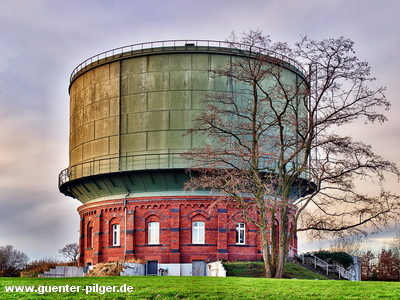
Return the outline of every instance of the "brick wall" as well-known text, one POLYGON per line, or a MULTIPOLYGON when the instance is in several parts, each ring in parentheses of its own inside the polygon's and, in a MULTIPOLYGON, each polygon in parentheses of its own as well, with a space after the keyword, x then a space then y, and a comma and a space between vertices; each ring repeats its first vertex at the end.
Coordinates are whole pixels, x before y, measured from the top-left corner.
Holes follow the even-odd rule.
MULTIPOLYGON (((210 197, 196 197, 152 197, 127 199, 125 208, 123 199, 97 202, 92 204, 86 204, 78 208, 81 217, 80 256, 80 264, 84 265, 110 261, 123 261, 132 258, 147 260, 156 260, 160 263, 189 263, 195 260, 214 261, 223 259, 231 261, 238 260, 257 260, 262 258, 260 241, 257 227, 243 219, 239 209, 234 202, 218 201, 210 197), (192 222, 204 222, 204 244, 192 244, 192 222), (159 222, 159 244, 149 244, 148 229, 148 222, 159 222), (241 245, 236 243, 236 226, 238 222, 245 222, 245 243, 241 245), (113 246, 113 235, 112 228, 113 224, 119 224, 119 245, 113 246)), ((291 245, 296 247, 297 240, 293 238, 291 245)))

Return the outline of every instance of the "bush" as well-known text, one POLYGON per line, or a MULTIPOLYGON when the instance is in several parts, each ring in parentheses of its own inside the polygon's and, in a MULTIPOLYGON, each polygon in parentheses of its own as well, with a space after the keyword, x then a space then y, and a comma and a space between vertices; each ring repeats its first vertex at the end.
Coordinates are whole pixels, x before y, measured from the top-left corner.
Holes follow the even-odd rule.
POLYGON ((352 256, 344 252, 336 252, 321 251, 317 252, 313 252, 312 254, 321 259, 329 263, 330 264, 337 264, 347 269, 348 268, 353 264, 353 260, 352 256))
POLYGON ((13 245, 7 245, 5 246, 0 246, 0 276, 9 277, 18 277, 20 274, 20 270, 24 268, 28 262, 28 258, 26 254, 13 248, 13 245))
POLYGON ((96 265, 94 269, 90 271, 89 272, 86 276, 89 277, 97 277, 116 276, 120 276, 120 272, 123 272, 122 263, 117 261, 117 262, 100 263, 96 265))
POLYGON ((38 277, 38 275, 44 273, 44 272, 61 265, 64 266, 75 265, 72 263, 65 263, 58 261, 54 259, 43 259, 39 260, 36 260, 29 263, 21 272, 21 277, 38 277))

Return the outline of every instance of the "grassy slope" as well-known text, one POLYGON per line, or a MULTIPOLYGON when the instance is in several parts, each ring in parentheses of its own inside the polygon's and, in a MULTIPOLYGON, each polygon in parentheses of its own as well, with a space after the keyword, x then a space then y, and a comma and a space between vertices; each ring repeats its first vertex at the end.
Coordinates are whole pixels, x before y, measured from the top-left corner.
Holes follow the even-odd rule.
MULTIPOLYGON (((264 267, 262 262, 227 262, 223 264, 227 272, 227 276, 250 277, 264 277, 264 267)), ((316 273, 310 271, 304 268, 297 264, 292 263, 288 263, 285 265, 284 278, 309 279, 327 280, 327 278, 323 276, 316 273)))
POLYGON ((400 292, 400 283, 374 282, 364 282, 304 280, 248 278, 229 277, 225 278, 205 277, 143 277, 136 276, 132 277, 59 278, 0 278, 0 299, 7 299, 128 299, 231 299, 364 299, 398 299, 400 292), (120 286, 124 284, 134 287, 134 291, 130 293, 107 293, 103 295, 96 293, 86 295, 82 292, 78 293, 48 293, 41 295, 34 293, 5 293, 4 287, 8 285, 60 286, 67 285, 89 286, 96 284, 107 286, 120 286))

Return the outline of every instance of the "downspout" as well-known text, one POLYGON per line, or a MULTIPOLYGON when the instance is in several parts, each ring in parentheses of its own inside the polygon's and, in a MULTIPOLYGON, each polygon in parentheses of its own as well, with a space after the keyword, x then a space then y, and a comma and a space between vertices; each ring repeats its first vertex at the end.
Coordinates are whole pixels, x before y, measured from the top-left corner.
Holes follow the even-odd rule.
POLYGON ((123 202, 124 208, 124 242, 124 258, 126 261, 127 251, 127 204, 127 198, 129 194, 129 192, 125 195, 124 200, 124 204, 123 202))

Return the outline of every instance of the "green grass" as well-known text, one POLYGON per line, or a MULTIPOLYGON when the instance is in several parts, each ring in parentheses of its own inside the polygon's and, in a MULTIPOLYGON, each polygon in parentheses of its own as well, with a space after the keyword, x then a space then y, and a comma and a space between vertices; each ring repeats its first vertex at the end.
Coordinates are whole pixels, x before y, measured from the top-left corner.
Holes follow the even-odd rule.
POLYGON ((400 293, 400 283, 376 282, 351 282, 347 281, 275 279, 232 277, 221 278, 209 277, 147 277, 134 276, 130 277, 109 277, 75 278, 0 278, 0 299, 7 299, 208 299, 328 299, 399 299, 400 293), (103 286, 120 286, 125 284, 134 288, 132 293, 91 293, 87 295, 82 291, 78 293, 46 293, 42 295, 35 293, 5 293, 5 286, 15 285, 22 286, 34 286, 38 288, 42 286, 63 286, 68 285, 79 286, 92 286, 96 284, 103 286))
POLYGON ((246 277, 265 277, 265 273, 263 263, 261 262, 224 262, 223 265, 227 273, 227 276, 246 277))
POLYGON ((306 279, 310 279, 310 280, 314 279, 323 280, 327 280, 327 278, 326 277, 311 271, 297 264, 293 263, 286 263, 284 271, 284 277, 287 278, 306 279))
MULTIPOLYGON (((256 277, 260 278, 265 276, 264 267, 262 262, 223 262, 224 267, 227 272, 227 276, 246 277, 256 277)), ((327 278, 323 276, 316 273, 310 271, 304 268, 297 264, 291 263, 286 263, 284 273, 284 278, 309 279, 327 280, 327 278)))

